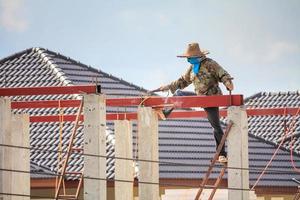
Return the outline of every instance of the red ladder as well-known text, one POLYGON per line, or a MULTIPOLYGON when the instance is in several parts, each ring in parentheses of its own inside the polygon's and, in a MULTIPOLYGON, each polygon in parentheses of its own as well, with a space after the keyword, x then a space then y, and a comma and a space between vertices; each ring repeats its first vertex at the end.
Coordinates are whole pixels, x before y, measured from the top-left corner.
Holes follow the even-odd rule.
POLYGON ((81 100, 80 105, 77 112, 76 119, 74 123, 74 127, 69 141, 67 150, 62 160, 62 167, 60 167, 61 163, 58 163, 59 167, 58 174, 59 178, 55 193, 55 198, 56 200, 61 199, 68 199, 77 200, 79 196, 83 181, 83 171, 79 172, 66 171, 70 157, 73 152, 77 152, 79 151, 83 152, 83 148, 77 148, 72 146, 74 146, 75 138, 77 134, 78 127, 80 127, 81 118, 83 107, 83 100, 81 100), (64 189, 64 194, 61 194, 61 191, 60 193, 62 186, 65 190, 64 185, 64 179, 66 175, 80 175, 79 180, 78 187, 77 185, 76 193, 71 195, 67 195, 64 189))
POLYGON ((220 153, 231 128, 234 122, 230 121, 223 136, 211 163, 208 169, 204 178, 203 179, 199 189, 196 195, 195 200, 200 200, 200 196, 202 192, 205 187, 209 187, 213 189, 210 195, 209 200, 212 200, 217 190, 226 171, 227 167, 227 163, 224 163, 224 164, 214 185, 212 186, 208 186, 207 183, 210 175, 218 159, 220 153))

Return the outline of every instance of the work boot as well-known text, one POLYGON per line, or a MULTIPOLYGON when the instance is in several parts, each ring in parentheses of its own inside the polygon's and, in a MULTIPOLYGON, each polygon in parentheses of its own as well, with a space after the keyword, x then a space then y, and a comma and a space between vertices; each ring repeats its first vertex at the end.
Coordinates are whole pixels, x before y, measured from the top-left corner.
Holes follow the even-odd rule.
POLYGON ((167 109, 163 109, 162 112, 164 114, 165 118, 169 118, 168 117, 174 109, 174 107, 167 109))
POLYGON ((226 157, 227 156, 220 155, 218 159, 219 162, 222 163, 227 163, 228 161, 226 157))

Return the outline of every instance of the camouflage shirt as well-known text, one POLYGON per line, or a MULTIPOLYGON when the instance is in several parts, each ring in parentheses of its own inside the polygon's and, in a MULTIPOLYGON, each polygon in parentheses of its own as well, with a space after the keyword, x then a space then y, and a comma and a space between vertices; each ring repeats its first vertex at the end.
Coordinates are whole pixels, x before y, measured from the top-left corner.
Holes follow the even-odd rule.
POLYGON ((173 94, 177 89, 182 89, 193 83, 195 88, 195 93, 198 95, 222 95, 222 92, 218 84, 218 82, 223 82, 224 85, 226 81, 231 81, 231 77, 228 72, 223 69, 217 62, 209 58, 205 58, 202 62, 201 60, 201 66, 199 71, 196 75, 194 73, 191 65, 188 69, 179 79, 173 82, 169 85, 169 88, 173 94))

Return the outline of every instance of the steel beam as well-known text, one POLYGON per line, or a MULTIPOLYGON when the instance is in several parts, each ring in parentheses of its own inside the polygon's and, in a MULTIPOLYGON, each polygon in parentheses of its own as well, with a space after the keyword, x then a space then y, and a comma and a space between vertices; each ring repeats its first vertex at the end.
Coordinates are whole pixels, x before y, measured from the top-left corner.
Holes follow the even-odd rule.
MULTIPOLYGON (((205 111, 195 111, 192 110, 188 111, 173 111, 168 118, 169 119, 175 119, 196 118, 200 118, 207 117, 205 111)), ((261 109, 257 108, 259 109, 248 109, 247 111, 247 115, 250 116, 254 116, 275 115, 284 115, 284 112, 285 108, 277 108, 261 109)), ((131 112, 129 113, 107 113, 106 116, 107 120, 111 121, 114 120, 136 120, 137 118, 137 113, 131 112)), ((47 116, 31 116, 30 118, 30 122, 59 122, 60 115, 49 115, 47 116)), ((74 121, 76 117, 76 115, 64 115, 64 121, 74 121)), ((287 114, 291 115, 295 115, 298 109, 299 108, 287 108, 287 114)), ((221 117, 227 117, 227 110, 220 110, 219 112, 221 117)), ((82 115, 80 120, 84 120, 82 115)))
POLYGON ((86 94, 97 93, 97 86, 95 85, 79 85, 77 86, 61 86, 41 87, 30 87, 4 88, 0 88, 0 96, 13 96, 32 95, 46 95, 65 94, 80 94, 82 93, 86 94))
POLYGON ((11 108, 13 109, 17 109, 34 108, 50 108, 69 107, 79 107, 80 103, 81 100, 47 100, 43 101, 16 101, 11 103, 11 108))
POLYGON ((218 95, 214 96, 189 96, 163 97, 156 97, 150 96, 152 97, 139 98, 135 97, 129 98, 115 98, 107 99, 106 106, 116 106, 120 107, 123 106, 136 106, 140 105, 149 106, 157 106, 159 105, 163 107, 164 104, 172 105, 177 108, 181 108, 202 107, 209 107, 232 106, 230 105, 238 106, 243 105, 243 95, 218 95))
MULTIPOLYGON (((114 107, 115 106, 119 107, 126 106, 139 106, 142 102, 144 106, 154 106, 163 107, 166 105, 170 106, 174 106, 177 108, 205 107, 212 107, 229 106, 231 105, 230 100, 230 96, 226 95, 220 96, 206 96, 170 97, 166 98, 164 97, 156 97, 140 98, 136 97, 128 98, 112 98, 106 100, 106 106, 110 106, 114 107)), ((80 103, 80 100, 49 100, 45 101, 20 101, 12 102, 12 109, 29 108, 52 108, 61 106, 62 107, 78 107, 80 103)), ((232 95, 232 104, 238 106, 243 104, 243 95, 232 95)), ((0 94, 2 94, 1 89, 0 90, 0 94)))
POLYGON ((250 116, 256 116, 273 115, 296 115, 299 108, 297 107, 291 108, 293 107, 289 107, 285 108, 284 107, 280 108, 247 108, 247 115, 250 116))

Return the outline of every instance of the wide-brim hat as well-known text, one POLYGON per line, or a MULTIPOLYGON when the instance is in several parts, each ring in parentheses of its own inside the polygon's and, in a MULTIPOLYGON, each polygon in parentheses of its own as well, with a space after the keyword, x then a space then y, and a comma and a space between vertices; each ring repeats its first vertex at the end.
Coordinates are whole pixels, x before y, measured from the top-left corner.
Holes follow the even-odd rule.
POLYGON ((179 55, 176 57, 185 58, 198 57, 202 57, 210 53, 209 52, 209 51, 202 49, 201 50, 198 43, 190 43, 192 44, 188 44, 188 47, 185 53, 181 55, 179 55))

